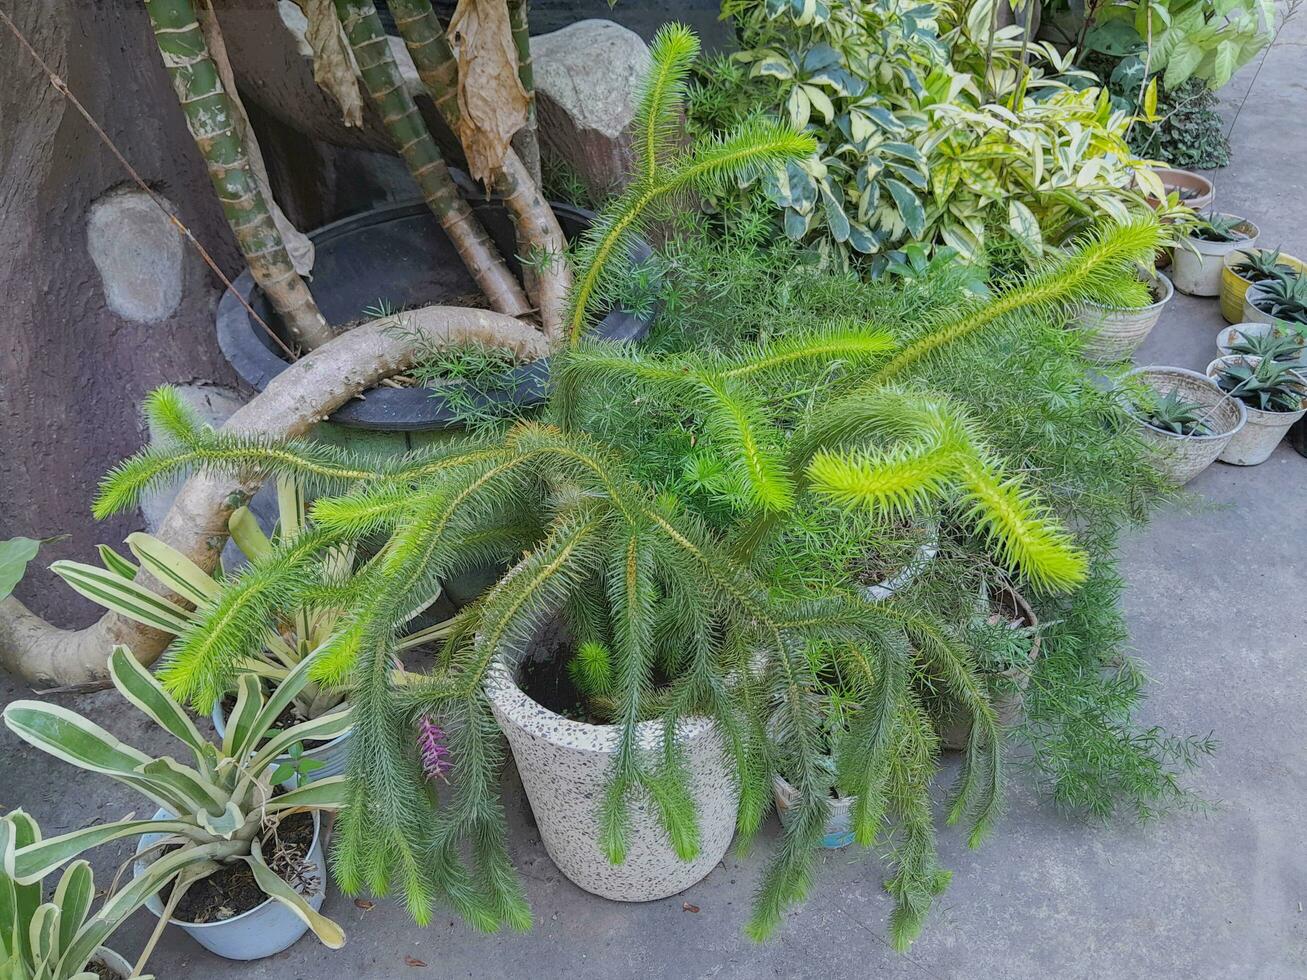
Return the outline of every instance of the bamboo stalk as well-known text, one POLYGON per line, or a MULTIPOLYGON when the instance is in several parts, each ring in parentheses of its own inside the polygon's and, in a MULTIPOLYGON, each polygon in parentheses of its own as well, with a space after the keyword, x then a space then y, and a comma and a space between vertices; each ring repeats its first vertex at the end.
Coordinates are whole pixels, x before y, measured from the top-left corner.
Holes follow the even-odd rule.
POLYGON ((529 97, 527 124, 514 136, 513 145, 536 186, 542 186, 541 167, 541 158, 538 134, 536 100, 532 57, 530 49, 529 20, 529 0, 508 0, 509 17, 518 54, 520 80, 529 97))
POLYGON ((327 342, 334 336, 302 278, 298 275, 257 183, 216 66, 209 53, 191 0, 144 0, 164 64, 170 76, 189 129, 206 164, 211 181, 224 212, 254 278, 280 315, 291 336, 303 347, 311 349, 327 342))
MULTIPOLYGON (((510 151, 492 176, 491 189, 501 196, 515 224, 527 287, 540 312, 543 331, 550 340, 560 335, 567 308, 567 298, 571 283, 570 269, 565 259, 567 242, 537 180, 515 152, 510 151)), ((452 131, 457 133, 461 112, 457 98, 458 64, 446 35, 428 0, 390 0, 389 6, 419 74, 441 116, 452 131)))
POLYGON ((411 95, 407 91, 390 51, 386 36, 371 0, 335 0, 336 10, 352 48, 366 88, 401 155, 432 210, 494 310, 514 317, 531 313, 530 302, 469 205, 461 197, 446 164, 411 95))

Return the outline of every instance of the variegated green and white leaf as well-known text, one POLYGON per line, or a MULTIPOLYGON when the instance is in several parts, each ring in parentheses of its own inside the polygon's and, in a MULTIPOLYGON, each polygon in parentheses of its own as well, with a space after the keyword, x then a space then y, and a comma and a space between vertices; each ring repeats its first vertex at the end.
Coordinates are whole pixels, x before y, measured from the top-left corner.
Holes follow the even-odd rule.
POLYGON ((71 944, 77 932, 89 913, 94 899, 94 882, 90 864, 84 860, 77 860, 67 867, 61 877, 53 896, 53 902, 60 908, 60 922, 59 947, 60 952, 71 944))
POLYGON ((192 838, 202 835, 193 822, 188 821, 129 819, 94 826, 34 842, 18 849, 14 856, 13 879, 22 884, 39 883, 45 876, 86 851, 109 842, 146 833, 180 834, 192 838))
POLYGON ((97 603, 132 620, 174 635, 181 633, 187 626, 192 617, 191 613, 136 582, 127 580, 117 573, 76 562, 62 560, 52 563, 51 569, 68 583, 75 591, 97 603))
POLYGON ((212 776, 212 746, 200 733, 185 710, 170 696, 150 671, 135 658, 127 647, 120 645, 115 647, 109 659, 109 673, 118 691, 129 701, 163 728, 190 748, 198 766, 206 775, 212 776))
POLYGON ((126 543, 144 569, 163 585, 197 606, 201 606, 214 599, 221 591, 220 585, 185 555, 151 535, 138 532, 128 536, 126 543))
POLYGON ((345 935, 341 927, 312 908, 304 898, 267 866, 256 840, 252 845, 252 855, 242 858, 250 867, 260 888, 273 899, 286 906, 308 925, 323 944, 332 949, 339 949, 344 945, 345 935))

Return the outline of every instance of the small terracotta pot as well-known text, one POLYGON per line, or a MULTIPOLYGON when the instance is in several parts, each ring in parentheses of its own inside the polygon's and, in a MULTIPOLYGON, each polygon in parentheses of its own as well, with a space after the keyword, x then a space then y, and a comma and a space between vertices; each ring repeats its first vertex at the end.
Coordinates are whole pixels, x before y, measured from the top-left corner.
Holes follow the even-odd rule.
MULTIPOLYGON (((1234 242, 1213 242, 1191 236, 1173 249, 1173 266, 1171 275, 1176 289, 1188 295, 1212 297, 1220 294, 1225 258, 1231 254, 1254 246, 1260 233, 1258 227, 1246 218, 1234 226, 1235 230, 1246 237, 1234 242)), ((1222 218, 1235 218, 1235 215, 1221 214, 1222 218)))
MULTIPOLYGON (((1209 179, 1196 172, 1174 168, 1153 168, 1168 193, 1178 190, 1182 192, 1181 203, 1199 212, 1209 209, 1214 195, 1214 186, 1209 179), (1189 197, 1182 196, 1186 192, 1191 193, 1189 197)), ((1150 196, 1147 202, 1155 209, 1160 208, 1163 203, 1150 196)))
MULTIPOLYGON (((1244 301, 1245 295, 1252 282, 1235 272, 1233 267, 1244 260, 1244 253, 1251 250, 1242 247, 1225 256, 1221 273, 1220 301, 1222 314, 1229 323, 1235 324, 1244 320, 1244 301)), ((1279 261, 1285 265, 1300 271, 1307 271, 1307 264, 1296 257, 1282 253, 1279 261)))
MULTIPOLYGON (((1247 424, 1233 436, 1219 456, 1220 461, 1238 465, 1256 465, 1266 461, 1293 424, 1307 414, 1307 379, 1303 380, 1302 408, 1292 412, 1269 412, 1258 409, 1244 403, 1247 416, 1247 424)), ((1206 372, 1214 381, 1225 365, 1242 362, 1255 367, 1261 358, 1255 356, 1232 355, 1216 358, 1208 364, 1206 372)))

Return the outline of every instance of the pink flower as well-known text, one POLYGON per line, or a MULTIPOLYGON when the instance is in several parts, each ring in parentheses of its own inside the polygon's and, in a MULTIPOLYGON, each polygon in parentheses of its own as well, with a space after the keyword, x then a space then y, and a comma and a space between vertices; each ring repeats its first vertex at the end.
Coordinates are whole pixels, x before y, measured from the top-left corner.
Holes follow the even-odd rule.
POLYGON ((438 778, 448 783, 447 775, 452 769, 451 753, 445 742, 446 736, 442 728, 433 721, 430 716, 422 716, 418 726, 418 744, 424 773, 428 779, 438 778))

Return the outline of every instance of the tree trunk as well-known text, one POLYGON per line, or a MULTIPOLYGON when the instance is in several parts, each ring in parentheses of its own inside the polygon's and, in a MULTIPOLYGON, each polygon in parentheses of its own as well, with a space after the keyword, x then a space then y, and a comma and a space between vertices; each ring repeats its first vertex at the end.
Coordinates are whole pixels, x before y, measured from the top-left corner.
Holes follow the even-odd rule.
POLYGON ((307 286, 295 270, 252 171, 233 113, 206 45, 191 0, 145 0, 157 42, 191 132, 209 170, 211 181, 253 276, 281 316, 291 336, 304 347, 311 349, 329 340, 334 333, 318 310, 307 286))
MULTIPOLYGON (((147 391, 163 382, 186 383, 200 390, 224 392, 237 382, 215 343, 213 311, 221 287, 161 212, 133 188, 124 169, 5 28, 0 26, 0 266, 4 319, 0 340, 0 537, 69 535, 44 547, 17 592, 34 609, 64 625, 82 625, 99 614, 99 607, 62 587, 44 565, 60 557, 94 562, 96 542, 116 542, 141 525, 133 514, 97 524, 88 507, 97 479, 142 439, 139 404, 147 391), (110 226, 96 217, 117 215, 110 226)), ((180 114, 143 11, 139 4, 87 4, 79 0, 26 0, 3 5, 36 49, 81 100, 149 184, 174 203, 173 210, 232 277, 243 264, 180 114)))
MULTIPOLYGON (((548 353, 542 335, 526 323, 491 311, 458 307, 429 307, 404 314, 405 331, 394 330, 394 318, 375 320, 353 329, 293 363, 223 425, 223 429, 279 439, 299 437, 355 395, 412 364, 415 344, 442 346, 466 344, 505 349, 518 358, 531 359, 548 353)), ((84 630, 56 629, 12 597, 0 601, 0 666, 33 683, 71 685, 92 682, 105 676, 107 656, 114 643, 126 644, 143 663, 153 663, 169 641, 165 635, 109 612, 84 630)), ((227 533, 227 518, 258 487, 200 474, 189 479, 169 510, 157 536, 209 572, 216 567, 227 533)), ((142 581, 163 595, 170 594, 150 577, 142 581)))
POLYGON ((462 199, 437 146, 404 84, 389 50, 385 34, 371 0, 336 0, 336 6, 369 94, 430 207, 493 308, 510 316, 524 316, 532 310, 523 291, 468 204, 462 199))
MULTIPOLYGON (((572 278, 566 259, 567 242, 536 180, 516 153, 510 150, 502 166, 492 176, 491 189, 501 196, 514 222, 528 288, 540 312, 543 331, 552 339, 560 335, 572 278)), ((457 97, 458 65, 447 38, 428 0, 390 0, 389 4, 414 64, 440 115, 451 130, 457 132, 461 112, 457 97)))

